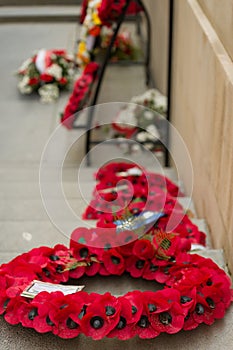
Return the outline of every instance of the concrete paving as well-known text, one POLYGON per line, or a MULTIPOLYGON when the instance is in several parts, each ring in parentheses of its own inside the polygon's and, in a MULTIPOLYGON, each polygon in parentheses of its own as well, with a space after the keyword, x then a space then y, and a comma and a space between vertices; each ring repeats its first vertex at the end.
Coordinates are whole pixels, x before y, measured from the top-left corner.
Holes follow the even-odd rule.
MULTIPOLYGON (((58 243, 68 244, 68 237, 60 232, 52 223, 46 213, 41 200, 39 184, 39 169, 41 156, 48 138, 58 125, 59 115, 68 99, 69 93, 64 93, 56 103, 49 105, 41 104, 37 95, 24 97, 19 94, 16 87, 17 81, 13 74, 22 61, 31 55, 34 50, 41 48, 65 48, 72 53, 79 28, 76 23, 32 24, 0 24, 1 53, 0 58, 1 73, 0 88, 0 110, 1 114, 0 141, 0 263, 7 262, 15 256, 36 246, 47 245, 54 245, 58 243)), ((231 349, 233 345, 232 322, 233 324, 232 307, 224 319, 216 322, 212 327, 202 325, 197 329, 191 332, 184 332, 174 335, 162 335, 154 340, 141 340, 137 338, 124 342, 116 340, 105 339, 95 342, 88 338, 82 336, 77 339, 64 341, 50 334, 38 334, 32 330, 17 326, 13 327, 7 324, 1 316, 0 321, 0 350, 63 349, 97 349, 128 349, 158 349, 162 350, 173 349, 207 350, 212 349, 231 349)), ((84 156, 84 140, 80 138, 80 143, 71 151, 66 160, 63 172, 63 185, 65 194, 72 208, 79 216, 85 206, 80 189, 77 189, 77 168, 82 163, 82 168, 80 172, 80 182, 86 198, 90 198, 94 183, 92 176, 94 170, 109 159, 127 156, 119 147, 102 145, 92 152, 92 168, 86 169, 82 162, 84 156)), ((127 101, 134 95, 144 92, 145 88, 143 68, 138 66, 123 67, 111 66, 107 70, 99 101, 100 103, 114 101, 127 101)), ((118 286, 123 292, 135 287, 135 282, 123 277, 121 283, 117 283, 115 278, 110 278, 103 283, 103 279, 97 277, 86 281, 90 288, 98 292, 102 292, 118 286)), ((208 251, 201 253, 213 257, 221 267, 225 267, 222 251, 208 251)), ((69 139, 80 137, 77 130, 70 132, 65 130, 59 146, 64 147, 69 139)), ((132 161, 140 160, 140 164, 151 167, 151 161, 144 155, 133 154, 132 161)), ((60 199, 55 190, 50 202, 55 206, 60 207, 60 199)), ((194 222, 207 233, 208 231, 204 220, 195 218, 194 222)), ((151 284, 147 282, 140 282, 140 288, 148 289, 151 284)), ((175 176, 173 170, 167 169, 165 174, 171 177, 175 176)), ((52 180, 49 184, 52 190, 55 185, 52 180)), ((70 228, 76 222, 69 222, 70 228)), ((212 246, 209 238, 208 247, 212 246)), ((156 171, 156 167, 150 170, 156 171)), ((68 230, 67 235, 72 231, 68 230)))

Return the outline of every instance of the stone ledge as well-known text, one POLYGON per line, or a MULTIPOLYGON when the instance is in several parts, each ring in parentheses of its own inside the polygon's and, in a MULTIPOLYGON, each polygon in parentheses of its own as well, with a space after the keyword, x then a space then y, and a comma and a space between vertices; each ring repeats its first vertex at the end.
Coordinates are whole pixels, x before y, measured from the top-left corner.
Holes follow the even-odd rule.
POLYGON ((54 22, 58 21, 69 22, 75 22, 79 23, 80 15, 80 6, 70 6, 21 6, 20 7, 8 6, 0 7, 0 22, 54 22))

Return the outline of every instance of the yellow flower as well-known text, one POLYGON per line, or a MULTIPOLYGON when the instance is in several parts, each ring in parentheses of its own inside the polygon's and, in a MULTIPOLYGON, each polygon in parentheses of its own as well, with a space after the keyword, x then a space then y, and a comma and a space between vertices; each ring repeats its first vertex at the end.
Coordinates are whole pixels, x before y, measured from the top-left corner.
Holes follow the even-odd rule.
POLYGON ((85 66, 86 64, 90 62, 90 56, 88 52, 86 47, 86 43, 83 41, 81 41, 78 46, 77 57, 78 63, 85 66))
POLYGON ((86 48, 86 43, 83 41, 81 41, 78 46, 78 52, 81 56, 87 49, 86 48))
POLYGON ((93 13, 92 16, 93 23, 96 25, 101 25, 101 21, 97 13, 93 13))

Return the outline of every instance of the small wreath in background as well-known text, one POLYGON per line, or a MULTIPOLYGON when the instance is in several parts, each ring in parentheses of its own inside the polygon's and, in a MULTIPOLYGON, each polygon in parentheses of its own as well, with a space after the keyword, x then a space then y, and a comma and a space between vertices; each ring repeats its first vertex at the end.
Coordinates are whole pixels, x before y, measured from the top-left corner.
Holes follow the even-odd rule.
POLYGON ((103 249, 99 248, 100 242, 108 236, 108 230, 78 228, 73 232, 69 249, 62 245, 58 245, 53 248, 45 247, 36 248, 17 257, 7 264, 3 264, 0 268, 0 312, 8 323, 13 325, 21 323, 25 327, 33 328, 38 332, 43 333, 50 332, 62 338, 73 338, 82 333, 96 340, 106 337, 116 337, 123 340, 131 338, 137 335, 141 338, 155 338, 161 333, 173 334, 182 330, 191 330, 195 328, 201 323, 211 325, 215 320, 223 317, 232 300, 230 278, 211 259, 207 259, 195 254, 188 253, 190 246, 178 236, 160 231, 151 235, 127 244, 130 234, 130 241, 135 233, 127 231, 115 234, 121 235, 120 240, 124 239, 126 244, 120 247, 112 248, 110 243, 103 249), (155 281, 163 285, 165 289, 157 291, 133 291, 117 297, 108 292, 104 294, 88 293, 82 291, 68 295, 58 292, 40 292, 33 300, 20 295, 30 283, 35 280, 57 284, 65 284, 71 279, 78 279, 85 274, 89 276, 101 275, 105 276, 112 275, 120 276, 125 273, 129 273, 132 277, 155 281), (84 243, 92 241, 92 248, 84 243))
POLYGON ((59 91, 68 88, 72 81, 74 73, 74 59, 64 50, 48 50, 42 49, 24 62, 18 70, 17 74, 19 78, 18 88, 21 94, 30 94, 37 90, 43 102, 51 102, 55 100, 59 97, 59 91))

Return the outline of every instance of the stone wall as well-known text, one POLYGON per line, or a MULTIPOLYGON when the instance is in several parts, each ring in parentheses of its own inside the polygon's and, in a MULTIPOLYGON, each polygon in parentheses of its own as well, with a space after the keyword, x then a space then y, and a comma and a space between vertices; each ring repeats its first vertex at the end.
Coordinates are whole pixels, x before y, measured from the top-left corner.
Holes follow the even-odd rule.
POLYGON ((168 54, 168 34, 169 24, 169 0, 143 0, 150 14, 152 29, 152 36, 151 69, 153 76, 155 85, 163 94, 167 95, 167 76, 168 54))
MULTIPOLYGON (((223 248, 231 271, 233 273, 233 126, 233 6, 233 0, 174 0, 174 45, 172 69, 173 78, 172 89, 172 107, 171 112, 172 122, 183 138, 189 150, 194 170, 194 181, 193 196, 199 217, 205 218, 210 228, 213 246, 217 248, 223 248)), ((169 0, 144 0, 150 12, 153 30, 152 61, 152 72, 156 87, 166 94, 167 68, 168 26, 169 0)), ((186 188, 187 194, 191 192, 190 176, 186 162, 181 157, 178 146, 175 141, 171 140, 172 153, 179 164, 183 162, 183 166, 179 167, 180 175, 186 188)))
MULTIPOLYGON (((233 65, 232 61, 233 5, 233 0, 175 0, 174 27, 173 81, 172 88, 172 122, 181 134, 190 152, 194 171, 194 189, 193 196, 199 217, 205 217, 210 228, 214 248, 224 248, 229 268, 233 273, 233 256, 232 252, 233 246, 233 65)), ((189 180, 186 171, 186 164, 184 164, 180 174, 186 186, 189 180)), ((175 145, 172 141, 172 149, 176 157, 180 158, 175 145)))

